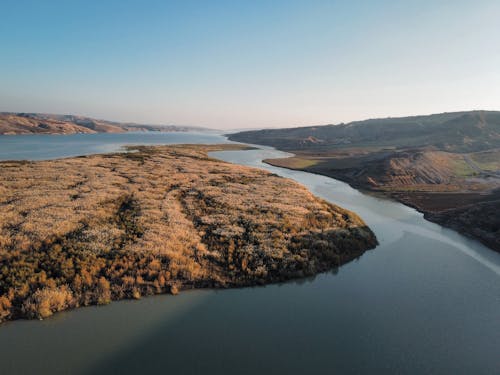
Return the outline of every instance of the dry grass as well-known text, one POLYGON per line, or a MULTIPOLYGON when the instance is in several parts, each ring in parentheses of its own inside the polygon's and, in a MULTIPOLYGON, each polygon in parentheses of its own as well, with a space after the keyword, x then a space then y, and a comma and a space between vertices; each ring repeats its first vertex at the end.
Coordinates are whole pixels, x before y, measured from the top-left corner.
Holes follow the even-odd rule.
POLYGON ((292 169, 302 169, 313 166, 317 164, 319 160, 302 157, 295 156, 293 157, 277 159, 265 159, 264 162, 272 165, 292 169))
MULTIPOLYGON (((437 151, 414 150, 393 152, 384 152, 372 155, 357 154, 357 150, 353 150, 355 157, 330 156, 320 157, 303 155, 296 157, 265 160, 271 165, 323 174, 347 181, 356 186, 375 190, 393 192, 393 191, 408 192, 426 191, 431 192, 452 192, 491 191, 499 186, 497 180, 486 179, 468 165, 462 154, 437 151)), ((478 154, 469 154, 473 157, 478 154)), ((343 150, 348 154, 347 150, 343 150)))
POLYGON ((221 148, 217 146, 171 146, 167 147, 139 147, 131 153, 100 155, 39 162, 0 162, 0 321, 22 317, 46 317, 57 311, 88 304, 105 304, 112 300, 168 292, 175 293, 182 288, 240 286, 279 281, 321 272, 355 258, 376 244, 375 236, 356 215, 317 198, 295 182, 263 171, 234 165, 208 158, 205 151, 221 148))
POLYGON ((500 172, 500 149, 486 151, 470 154, 471 159, 482 169, 487 171, 496 172, 500 172))

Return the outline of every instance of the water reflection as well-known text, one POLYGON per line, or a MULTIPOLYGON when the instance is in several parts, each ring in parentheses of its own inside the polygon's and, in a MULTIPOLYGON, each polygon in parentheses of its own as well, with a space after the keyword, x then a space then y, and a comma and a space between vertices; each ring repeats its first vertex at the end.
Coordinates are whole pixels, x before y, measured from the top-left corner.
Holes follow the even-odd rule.
MULTIPOLYGON (((324 177, 266 166, 261 163, 262 158, 280 156, 279 151, 265 150, 216 153, 212 155, 232 162, 266 168, 277 174, 295 179, 323 198, 358 212, 377 234, 380 246, 336 270, 307 279, 262 287, 227 290, 184 292, 177 296, 159 296, 137 301, 125 301, 98 308, 86 308, 64 313, 42 322, 25 321, 6 324, 0 328, 0 360, 3 374, 49 373, 54 374, 104 374, 163 373, 186 374, 443 374, 500 374, 498 351, 500 344, 500 279, 498 273, 500 255, 465 237, 424 220, 415 210, 391 201, 362 194, 343 183, 324 177)), ((196 143, 196 138, 192 138, 182 143, 196 143)))

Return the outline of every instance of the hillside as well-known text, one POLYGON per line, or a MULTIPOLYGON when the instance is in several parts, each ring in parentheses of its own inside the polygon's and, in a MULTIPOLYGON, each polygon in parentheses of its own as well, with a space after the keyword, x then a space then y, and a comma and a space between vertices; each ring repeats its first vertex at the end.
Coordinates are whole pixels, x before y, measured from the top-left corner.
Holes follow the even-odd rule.
POLYGON ((345 181, 357 188, 378 192, 418 209, 429 219, 473 237, 495 250, 500 251, 500 229, 497 222, 478 217, 481 212, 492 214, 497 212, 500 187, 500 112, 473 111, 401 118, 378 119, 354 122, 350 124, 241 132, 228 136, 231 140, 271 146, 297 154, 290 158, 266 160, 272 165, 322 174, 345 181))
MULTIPOLYGON (((452 153, 441 151, 430 151, 423 149, 402 150, 375 152, 352 152, 347 155, 343 152, 336 154, 330 152, 328 156, 315 156, 300 153, 295 157, 281 160, 281 166, 295 168, 294 163, 298 164, 303 163, 302 168, 312 172, 319 173, 323 171, 329 171, 339 178, 361 188, 370 188, 388 191, 399 190, 443 191, 484 190, 497 187, 498 183, 493 170, 488 171, 479 169, 479 164, 469 164, 468 161, 480 153, 464 154, 452 153)), ((500 158, 496 167, 500 169, 500 158)), ((500 151, 495 154, 500 157, 500 151)))
POLYGON ((374 234, 357 215, 313 196, 307 189, 291 180, 260 170, 235 165, 209 158, 206 151, 240 146, 223 145, 219 146, 171 146, 131 148, 130 153, 107 154, 38 162, 0 162, 0 321, 19 318, 44 318, 57 311, 80 306, 108 303, 112 300, 169 292, 174 294, 185 288, 228 287, 262 284, 313 275, 333 268, 352 260, 377 244, 374 234))
POLYGON ((478 202, 468 205, 439 212, 431 212, 425 215, 428 219, 446 226, 463 233, 467 233, 473 237, 481 239, 485 245, 500 252, 500 190, 495 200, 484 202, 478 202))
POLYGON ((34 113, 16 113, 2 112, 0 115, 0 135, 27 134, 64 134, 87 133, 121 133, 131 131, 185 131, 208 130, 203 128, 171 125, 150 125, 99 120, 87 117, 70 115, 42 114, 34 113))
POLYGON ((316 126, 282 129, 271 129, 241 132, 229 135, 229 140, 273 146, 283 150, 326 151, 332 148, 372 147, 377 148, 408 148, 429 147, 433 149, 452 152, 471 152, 500 147, 500 112, 492 111, 472 111, 397 118, 375 119, 352 122, 347 124, 316 126))

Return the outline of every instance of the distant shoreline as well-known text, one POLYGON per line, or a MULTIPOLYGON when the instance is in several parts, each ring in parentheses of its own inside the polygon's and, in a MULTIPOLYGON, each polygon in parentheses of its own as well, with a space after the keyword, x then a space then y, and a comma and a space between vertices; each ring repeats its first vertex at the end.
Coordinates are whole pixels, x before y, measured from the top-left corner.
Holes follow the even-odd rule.
POLYGON ((84 134, 107 133, 122 133, 138 131, 146 131, 169 132, 210 131, 213 129, 192 126, 174 125, 160 125, 140 124, 125 122, 119 122, 96 119, 82 116, 45 114, 35 113, 22 113, 0 112, 0 135, 17 135, 40 134, 84 134))

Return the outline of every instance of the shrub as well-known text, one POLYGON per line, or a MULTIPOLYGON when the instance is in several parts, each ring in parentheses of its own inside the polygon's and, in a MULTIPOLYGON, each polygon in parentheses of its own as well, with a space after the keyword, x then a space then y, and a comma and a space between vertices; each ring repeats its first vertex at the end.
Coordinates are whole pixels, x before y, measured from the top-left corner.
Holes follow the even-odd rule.
POLYGON ((38 289, 27 299, 23 305, 24 314, 29 317, 42 319, 50 316, 55 312, 64 310, 71 306, 73 299, 71 291, 65 286, 52 289, 38 289))
POLYGON ((6 296, 0 296, 0 322, 4 321, 4 320, 8 319, 11 314, 10 310, 12 306, 10 301, 9 300, 6 296))
POLYGON ((139 147, 134 155, 112 154, 19 164, 10 169, 11 162, 0 162, 0 266, 0 320, 22 317, 43 318, 70 307, 109 303, 112 299, 137 298, 155 293, 176 292, 187 288, 242 286, 282 280, 323 271, 358 256, 376 243, 374 236, 355 215, 315 197, 303 187, 291 181, 260 170, 243 167, 207 158, 205 151, 216 146, 164 146, 160 147, 139 147))

